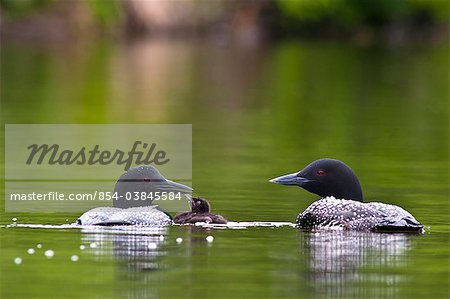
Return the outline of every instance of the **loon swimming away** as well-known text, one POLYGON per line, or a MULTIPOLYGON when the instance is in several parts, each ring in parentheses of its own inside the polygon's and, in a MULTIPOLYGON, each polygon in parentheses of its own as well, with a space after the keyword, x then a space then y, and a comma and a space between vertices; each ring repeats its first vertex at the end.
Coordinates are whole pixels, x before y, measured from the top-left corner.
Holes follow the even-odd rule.
POLYGON ((157 169, 151 166, 145 165, 132 168, 122 174, 116 183, 114 191, 117 198, 113 200, 113 207, 100 207, 92 209, 86 212, 77 219, 77 224, 82 225, 101 225, 105 226, 116 225, 136 225, 161 226, 173 224, 171 216, 156 205, 152 204, 153 200, 127 200, 130 196, 134 196, 136 191, 139 194, 154 195, 158 192, 167 192, 180 193, 190 198, 190 194, 192 188, 166 179, 161 175, 157 169))
POLYGON ((178 214, 174 217, 173 222, 179 224, 194 224, 198 222, 202 222, 218 224, 226 224, 227 220, 223 216, 219 215, 211 214, 210 211, 210 207, 209 202, 205 199, 197 197, 192 197, 190 201, 191 207, 191 212, 183 212, 178 214))
POLYGON ((363 197, 360 184, 352 169, 339 160, 329 159, 321 159, 311 163, 299 172, 274 178, 269 182, 285 185, 299 186, 323 198, 313 203, 297 216, 296 222, 300 228, 341 228, 345 230, 355 230, 366 231, 419 232, 423 231, 423 226, 409 213, 398 206, 375 202, 363 203, 363 197))

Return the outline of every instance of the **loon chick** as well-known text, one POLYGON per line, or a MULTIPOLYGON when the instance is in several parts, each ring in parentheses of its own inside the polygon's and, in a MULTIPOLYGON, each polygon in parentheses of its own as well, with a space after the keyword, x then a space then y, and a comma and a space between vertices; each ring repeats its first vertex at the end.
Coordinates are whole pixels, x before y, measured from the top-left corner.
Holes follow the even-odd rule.
POLYGON ((82 225, 100 225, 104 226, 117 225, 137 225, 160 226, 173 224, 171 216, 156 205, 152 204, 153 200, 133 200, 136 192, 139 196, 145 192, 146 198, 155 197, 157 193, 166 192, 181 193, 187 195, 193 190, 190 187, 168 180, 161 175, 157 169, 151 166, 145 165, 131 168, 119 177, 114 190, 113 207, 100 207, 92 209, 86 212, 77 219, 77 224, 82 225), (131 201, 126 199, 131 197, 131 201))
POLYGON ((197 197, 193 197, 190 201, 191 207, 191 212, 182 212, 177 214, 173 219, 174 223, 181 224, 194 224, 197 222, 202 222, 220 224, 226 224, 227 220, 223 216, 219 215, 211 214, 210 211, 210 207, 209 202, 205 199, 197 197))
POLYGON ((299 172, 274 178, 269 182, 285 185, 299 186, 323 198, 313 203, 297 216, 296 222, 300 228, 315 228, 340 227, 346 230, 377 231, 391 231, 402 232, 406 231, 421 232, 423 227, 411 214, 398 206, 375 202, 363 203, 363 197, 360 184, 352 169, 341 161, 332 159, 321 159, 311 163, 299 172))

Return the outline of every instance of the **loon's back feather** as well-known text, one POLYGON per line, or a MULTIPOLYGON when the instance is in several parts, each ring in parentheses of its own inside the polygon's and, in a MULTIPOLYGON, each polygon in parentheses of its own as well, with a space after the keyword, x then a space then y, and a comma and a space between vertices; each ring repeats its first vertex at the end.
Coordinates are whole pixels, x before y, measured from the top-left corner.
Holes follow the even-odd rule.
POLYGON ((106 223, 101 223, 98 225, 104 225, 108 223, 116 225, 122 224, 123 225, 142 225, 157 226, 168 225, 172 224, 172 219, 165 213, 160 210, 157 205, 150 205, 152 206, 134 207, 123 209, 110 217, 106 223))
POLYGON ((82 214, 77 220, 77 224, 82 225, 95 225, 102 222, 107 221, 110 217, 122 209, 118 208, 112 207, 98 207, 90 210, 82 214))
POLYGON ((412 215, 403 209, 397 206, 376 202, 364 203, 352 200, 338 199, 331 197, 326 197, 313 203, 298 215, 296 222, 300 227, 307 228, 339 227, 346 230, 375 231, 421 231, 423 227, 412 215))
POLYGON ((120 225, 139 225, 160 226, 172 224, 172 220, 169 215, 159 209, 158 205, 149 205, 151 206, 133 207, 125 209, 110 207, 100 207, 88 211, 78 218, 77 223, 83 225, 99 225, 103 226, 120 225))

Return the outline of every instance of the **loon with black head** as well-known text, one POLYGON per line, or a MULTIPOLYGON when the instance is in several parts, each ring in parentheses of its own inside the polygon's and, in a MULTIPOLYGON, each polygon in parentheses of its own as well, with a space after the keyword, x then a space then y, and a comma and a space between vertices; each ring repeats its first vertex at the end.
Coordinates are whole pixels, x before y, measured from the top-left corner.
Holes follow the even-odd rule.
POLYGON ((191 212, 182 212, 176 215, 173 219, 174 223, 181 224, 194 224, 198 222, 202 222, 218 224, 226 224, 227 220, 223 216, 210 213, 210 204, 206 199, 197 197, 192 197, 190 201, 191 207, 191 212))
POLYGON ((170 215, 161 209, 158 205, 154 205, 152 198, 155 198, 156 192, 176 193, 180 193, 184 195, 189 199, 192 188, 169 180, 163 177, 157 169, 151 166, 145 165, 131 168, 120 176, 115 185, 113 203, 113 207, 100 207, 92 209, 86 212, 77 219, 77 224, 82 225, 99 225, 103 226, 122 225, 133 225, 162 226, 172 224, 172 219, 170 215), (146 200, 133 200, 133 196, 137 195, 146 194, 146 200))
POLYGON ((301 228, 341 228, 345 230, 376 231, 407 232, 423 232, 423 226, 408 212, 398 206, 375 202, 363 203, 362 190, 358 179, 351 168, 341 161, 333 159, 321 159, 313 162, 299 172, 274 178, 269 182, 285 185, 298 186, 323 198, 313 203, 297 216, 296 223, 301 228))

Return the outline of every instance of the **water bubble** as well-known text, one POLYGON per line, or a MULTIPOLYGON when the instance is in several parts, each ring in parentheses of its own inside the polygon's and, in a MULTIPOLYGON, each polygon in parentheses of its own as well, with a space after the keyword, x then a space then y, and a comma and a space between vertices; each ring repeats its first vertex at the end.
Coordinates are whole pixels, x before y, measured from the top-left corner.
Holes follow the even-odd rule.
POLYGON ((76 255, 72 255, 70 259, 72 260, 70 261, 77 262, 79 259, 80 258, 76 255))
POLYGON ((52 258, 54 255, 54 251, 52 250, 46 250, 44 253, 44 255, 48 258, 52 258))
POLYGON ((148 248, 153 250, 157 248, 157 244, 152 242, 153 243, 149 243, 148 246, 148 248))
POLYGON ((97 244, 95 242, 91 242, 93 243, 90 243, 90 248, 97 248, 97 244))
POLYGON ((22 262, 22 258, 18 257, 17 257, 14 259, 14 263, 18 265, 20 265, 22 262))
POLYGON ((84 250, 85 249, 85 245, 80 245, 79 248, 80 250, 84 250))
POLYGON ((31 248, 30 247, 27 251, 28 254, 34 254, 35 253, 35 249, 31 248))
POLYGON ((179 237, 177 238, 176 239, 176 243, 181 244, 183 241, 184 240, 180 237, 179 237))
POLYGON ((12 219, 13 222, 17 222, 18 219, 15 217, 13 218, 12 219))
POLYGON ((212 236, 207 236, 206 239, 207 242, 210 243, 214 241, 214 237, 212 236))
POLYGON ((40 243, 35 246, 38 248, 42 248, 42 243, 41 245, 40 243))

